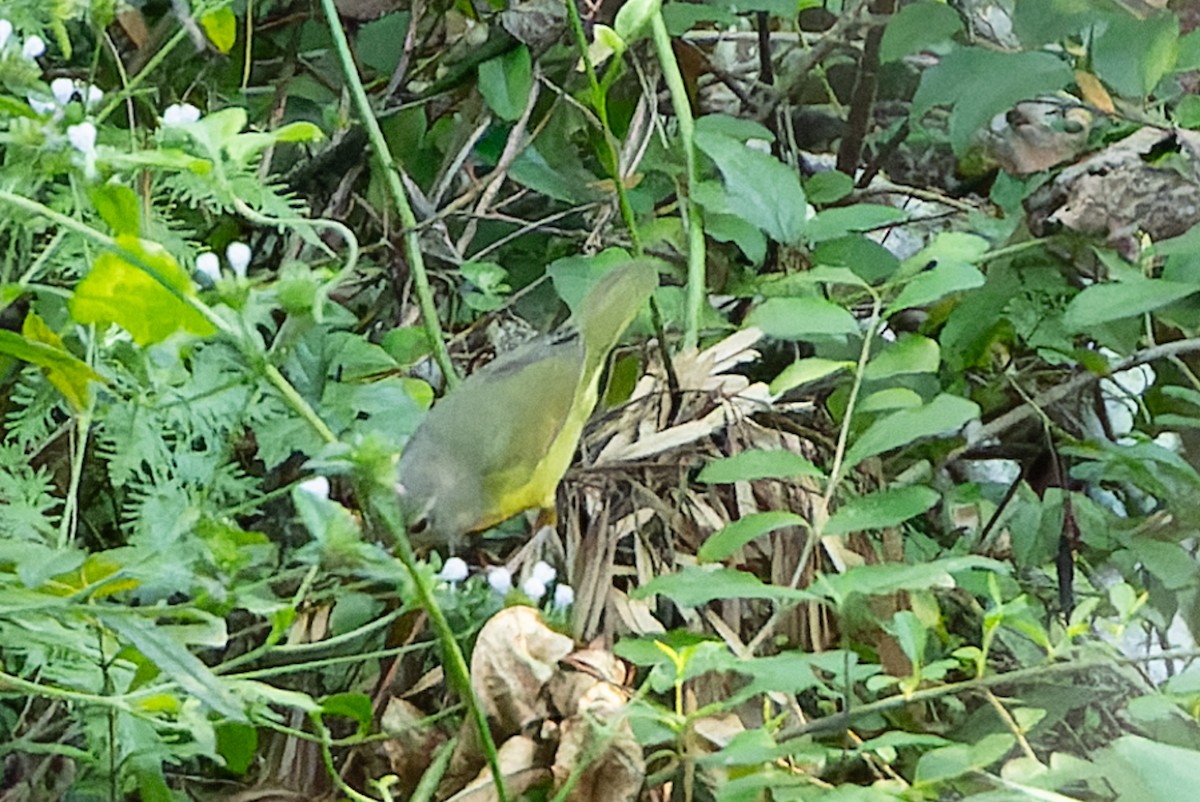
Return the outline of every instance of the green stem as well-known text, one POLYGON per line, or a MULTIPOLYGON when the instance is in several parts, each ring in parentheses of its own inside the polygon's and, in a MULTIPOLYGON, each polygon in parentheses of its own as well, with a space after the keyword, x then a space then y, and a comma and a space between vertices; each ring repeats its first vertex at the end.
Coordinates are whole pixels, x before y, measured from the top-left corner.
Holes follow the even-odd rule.
POLYGON ((349 45, 333 0, 321 0, 347 84, 386 184, 404 227, 405 248, 426 333, 435 358, 450 388, 456 387, 460 380, 454 368, 443 336, 431 287, 420 247, 416 219, 401 182, 398 168, 392 157, 385 138, 374 114, 351 55, 349 45))
POLYGON ((375 528, 391 534, 397 556, 413 581, 419 604, 426 612, 443 652, 444 668, 448 681, 460 694, 476 727, 484 754, 492 773, 499 802, 507 802, 497 747, 489 729, 486 715, 472 687, 469 670, 463 653, 445 616, 433 595, 433 588, 427 576, 421 571, 404 527, 394 522, 394 498, 383 501, 388 507, 382 507, 372 489, 368 487, 364 499, 375 528))
POLYGON ((706 284, 704 228, 700 211, 691 194, 698 181, 697 161, 694 137, 694 123, 690 102, 663 17, 660 10, 651 18, 651 30, 656 52, 671 99, 677 121, 680 140, 684 150, 686 170, 686 186, 681 198, 688 237, 688 273, 685 305, 683 350, 695 349, 698 344, 699 321, 704 303, 706 284))
POLYGON ((628 231, 634 256, 642 256, 644 249, 633 208, 628 198, 620 163, 620 152, 616 138, 612 131, 607 112, 607 94, 608 88, 616 74, 617 56, 613 57, 602 84, 596 77, 595 68, 591 61, 586 35, 574 0, 567 0, 566 5, 572 30, 589 82, 592 104, 600 123, 607 152, 601 160, 607 164, 617 197, 619 210, 628 231))

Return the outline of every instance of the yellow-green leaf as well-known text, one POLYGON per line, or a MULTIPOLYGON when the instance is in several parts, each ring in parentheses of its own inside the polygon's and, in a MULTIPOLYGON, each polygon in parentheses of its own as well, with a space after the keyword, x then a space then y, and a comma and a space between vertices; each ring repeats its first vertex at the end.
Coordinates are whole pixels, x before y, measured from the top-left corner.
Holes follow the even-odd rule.
POLYGON ((127 330, 140 346, 159 342, 181 330, 200 336, 209 336, 217 331, 212 323, 187 300, 195 295, 195 289, 188 275, 161 245, 128 235, 117 237, 117 249, 101 254, 96 260, 91 270, 77 286, 69 305, 73 318, 80 323, 116 324, 127 330))
POLYGON ((79 411, 88 405, 89 382, 104 382, 103 378, 86 364, 69 353, 64 347, 60 338, 36 315, 31 313, 27 316, 23 326, 23 336, 7 331, 0 331, 0 352, 38 366, 45 370, 49 380, 62 394, 72 408, 79 411))
POLYGON ((228 54, 236 42, 237 20, 233 12, 226 6, 207 13, 201 16, 200 23, 212 44, 223 54, 228 54))

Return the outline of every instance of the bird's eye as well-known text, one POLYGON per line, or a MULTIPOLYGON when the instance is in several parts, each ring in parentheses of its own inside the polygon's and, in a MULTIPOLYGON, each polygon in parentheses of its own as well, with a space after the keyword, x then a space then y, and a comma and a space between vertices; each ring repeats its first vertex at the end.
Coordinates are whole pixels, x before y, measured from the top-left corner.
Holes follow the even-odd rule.
POLYGON ((409 527, 409 533, 412 534, 419 535, 428 530, 430 522, 428 516, 422 516, 411 524, 409 527))

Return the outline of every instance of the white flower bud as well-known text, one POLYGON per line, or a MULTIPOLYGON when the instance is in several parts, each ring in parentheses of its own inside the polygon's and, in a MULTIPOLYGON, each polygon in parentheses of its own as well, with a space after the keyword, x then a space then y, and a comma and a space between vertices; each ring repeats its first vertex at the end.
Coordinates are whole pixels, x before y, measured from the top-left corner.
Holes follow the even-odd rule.
POLYGON ((438 575, 438 578, 449 583, 456 583, 465 579, 468 575, 468 567, 464 560, 458 557, 452 557, 447 559, 438 575))
POLYGON ((521 590, 524 594, 534 601, 538 601, 545 596, 547 589, 546 585, 534 576, 530 576, 523 582, 521 590))
POLYGON ((564 610, 573 604, 575 597, 574 591, 571 586, 564 584, 558 584, 555 589, 553 601, 553 608, 556 610, 564 610))
POLYGON ((536 579, 544 585, 548 585, 554 581, 557 575, 556 569, 544 561, 539 560, 532 568, 530 576, 536 579))
POLYGON ((14 31, 13 26, 9 20, 5 19, 0 19, 0 48, 3 48, 11 37, 14 31))
POLYGON ((199 109, 191 104, 187 103, 181 104, 172 104, 163 112, 162 119, 162 124, 169 126, 180 125, 197 122, 201 116, 199 109))
POLYGON ((316 498, 327 500, 329 497, 330 485, 328 479, 323 476, 314 476, 304 481, 299 484, 299 489, 304 492, 316 498))
POLYGON ((501 595, 507 595, 512 589, 512 577, 510 572, 505 568, 498 568, 491 571, 487 574, 487 580, 490 587, 497 593, 501 595))
POLYGON ((219 260, 216 254, 211 252, 206 252, 197 256, 195 264, 196 272, 206 277, 211 284, 215 284, 220 278, 220 269, 219 260))
POLYGON ((72 98, 75 92, 75 84, 70 78, 60 77, 53 80, 50 85, 51 91, 55 99, 60 106, 65 106, 72 98))
POLYGON ((94 85, 89 85, 86 90, 84 99, 85 105, 88 109, 93 108, 98 105, 104 96, 104 92, 98 87, 94 85))
POLYGON ((97 132, 95 125, 86 121, 75 125, 69 126, 66 133, 68 140, 74 148, 84 154, 94 154, 97 132))
POLYGON ((34 35, 27 38, 24 42, 22 48, 22 53, 25 58, 30 59, 35 59, 42 56, 46 50, 46 44, 39 36, 34 35))
POLYGON ((226 257, 234 274, 240 278, 245 278, 252 254, 251 249, 244 243, 236 241, 231 243, 227 246, 226 253, 226 257))

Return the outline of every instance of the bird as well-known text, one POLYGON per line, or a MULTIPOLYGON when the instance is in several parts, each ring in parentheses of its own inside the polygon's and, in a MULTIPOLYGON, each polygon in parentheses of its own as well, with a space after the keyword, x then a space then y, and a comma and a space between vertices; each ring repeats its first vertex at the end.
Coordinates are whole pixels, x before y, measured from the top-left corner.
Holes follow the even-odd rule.
POLYGON ((658 271, 652 259, 631 259, 607 271, 587 293, 571 318, 559 329, 524 344, 494 359, 433 405, 406 444, 399 460, 397 489, 410 538, 415 546, 456 550, 466 535, 486 530, 522 512, 537 509, 542 520, 553 523, 557 487, 570 464, 585 424, 597 402, 600 378, 610 353, 658 284, 658 271))

